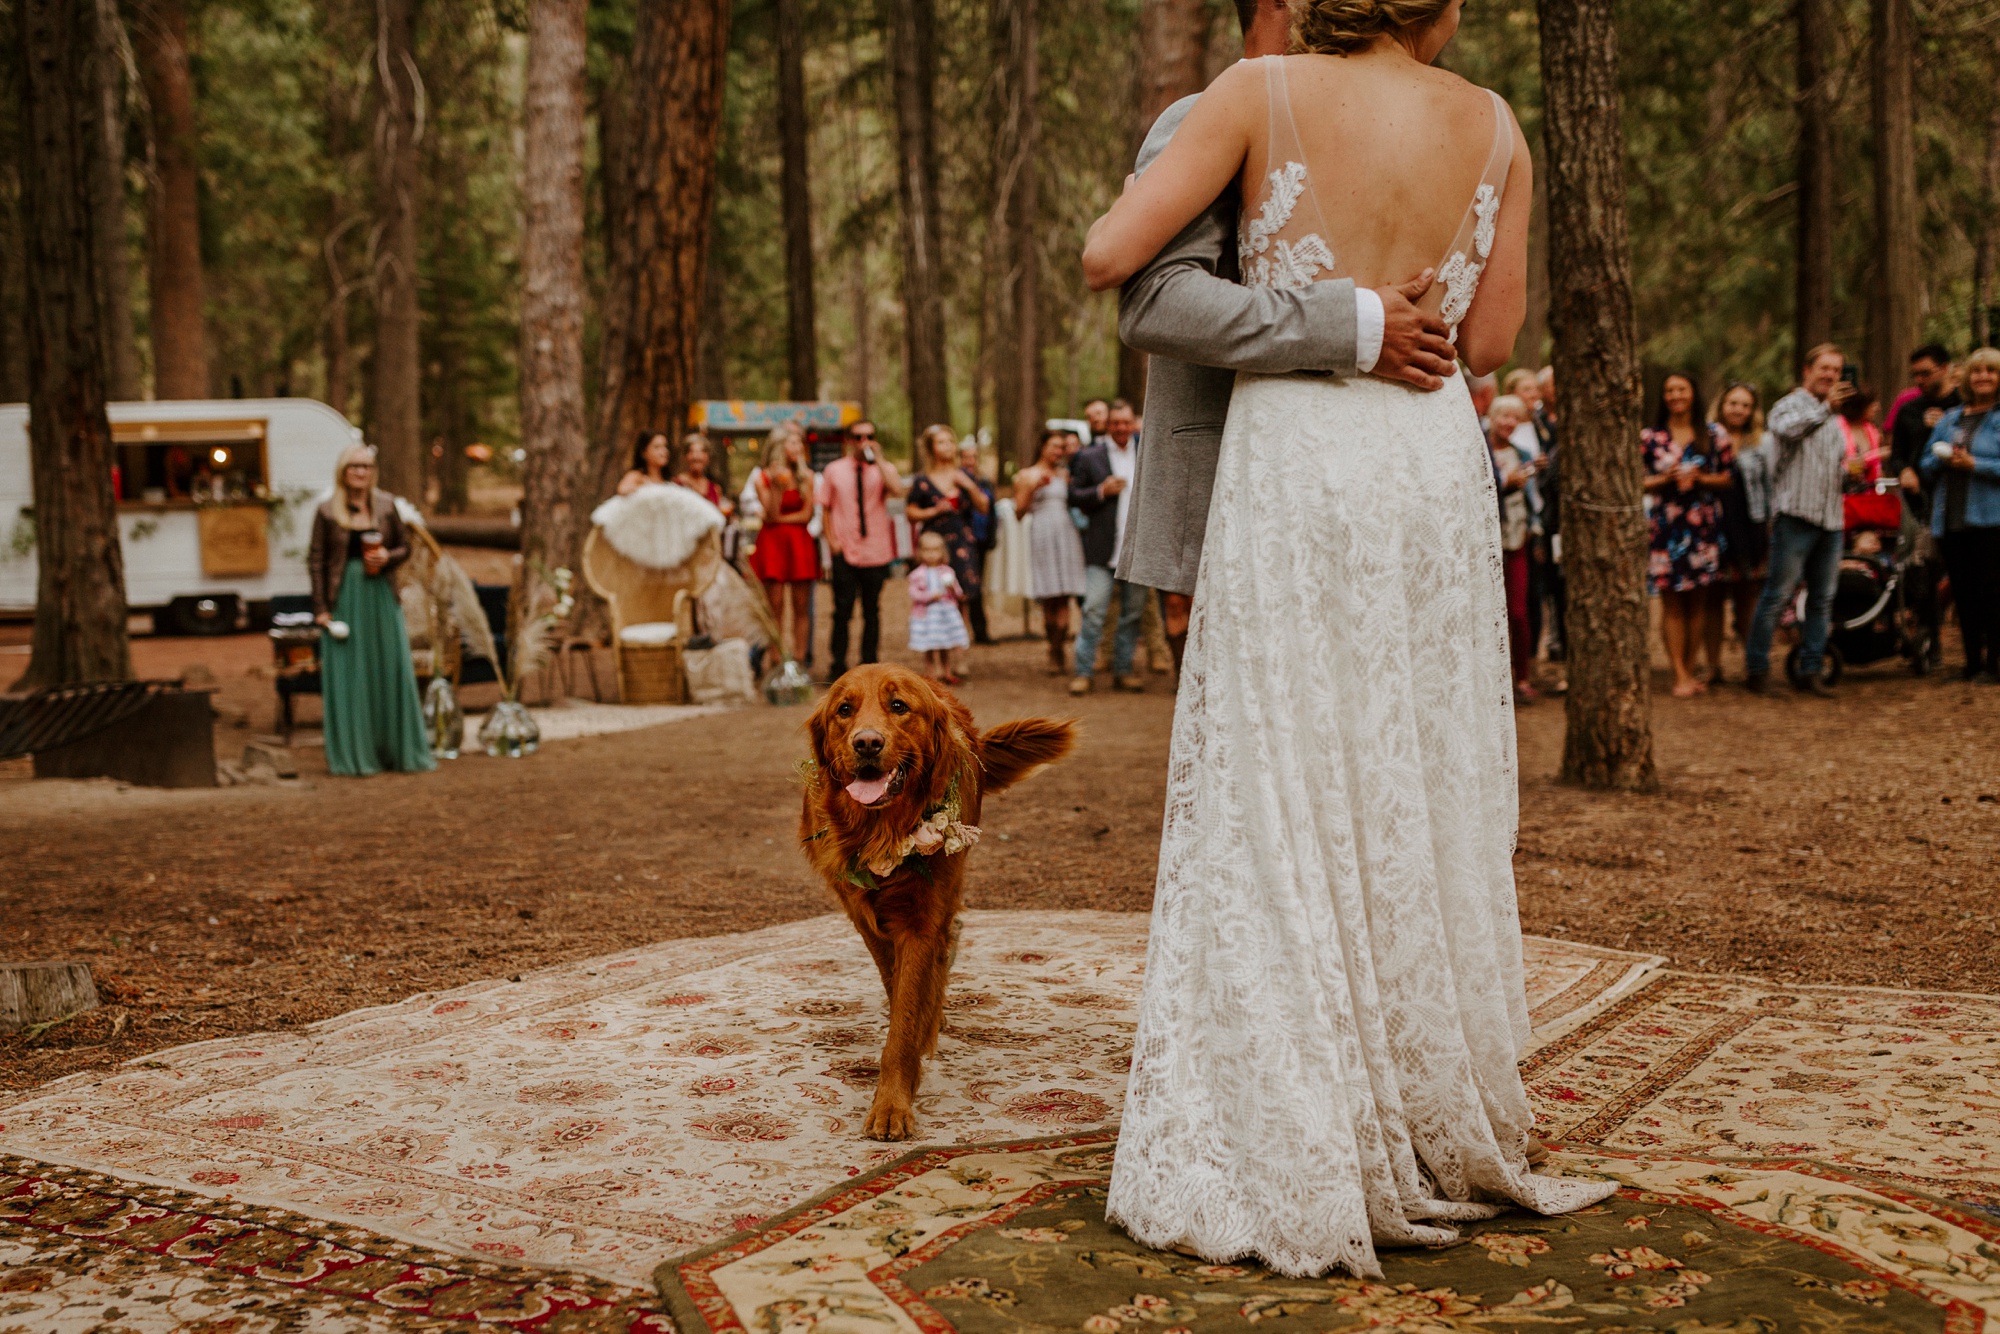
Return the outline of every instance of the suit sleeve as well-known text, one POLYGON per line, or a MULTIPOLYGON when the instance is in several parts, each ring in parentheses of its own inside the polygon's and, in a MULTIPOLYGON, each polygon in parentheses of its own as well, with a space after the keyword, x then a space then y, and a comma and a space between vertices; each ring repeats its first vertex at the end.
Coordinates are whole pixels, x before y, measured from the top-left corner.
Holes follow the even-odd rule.
POLYGON ((1087 514, 1094 514, 1107 502, 1101 493, 1102 484, 1111 474, 1107 471, 1100 475, 1094 459, 1079 458, 1073 466, 1069 494, 1069 504, 1087 514))
MULTIPOLYGON (((1354 282, 1344 279, 1313 283, 1300 290, 1245 286, 1235 281, 1229 248, 1235 244, 1236 195, 1233 190, 1193 221, 1120 291, 1120 339, 1136 349, 1196 364, 1257 373, 1324 372, 1343 379, 1356 374, 1357 318, 1354 282)), ((1141 173, 1164 148, 1193 98, 1164 112, 1149 134, 1138 158, 1141 173)))

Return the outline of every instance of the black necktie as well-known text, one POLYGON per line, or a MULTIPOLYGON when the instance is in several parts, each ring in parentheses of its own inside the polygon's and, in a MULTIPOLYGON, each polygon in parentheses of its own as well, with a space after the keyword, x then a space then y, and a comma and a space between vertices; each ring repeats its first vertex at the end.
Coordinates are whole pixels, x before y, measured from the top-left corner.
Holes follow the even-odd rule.
POLYGON ((855 462, 855 477, 857 497, 857 507, 860 535, 865 538, 868 534, 865 499, 865 483, 864 462, 858 458, 855 462))

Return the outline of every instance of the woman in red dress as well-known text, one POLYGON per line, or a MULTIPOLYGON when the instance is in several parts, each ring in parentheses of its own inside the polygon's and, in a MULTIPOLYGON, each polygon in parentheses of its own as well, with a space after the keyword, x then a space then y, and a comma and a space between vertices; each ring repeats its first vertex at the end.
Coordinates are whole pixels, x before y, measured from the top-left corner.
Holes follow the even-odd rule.
POLYGON ((817 542, 808 529, 817 513, 815 480, 802 434, 788 433, 769 448, 756 486, 764 517, 749 562, 763 584, 775 618, 783 625, 787 600, 792 610, 790 636, 792 660, 804 661, 810 645, 804 642, 809 631, 810 602, 820 573, 817 542))

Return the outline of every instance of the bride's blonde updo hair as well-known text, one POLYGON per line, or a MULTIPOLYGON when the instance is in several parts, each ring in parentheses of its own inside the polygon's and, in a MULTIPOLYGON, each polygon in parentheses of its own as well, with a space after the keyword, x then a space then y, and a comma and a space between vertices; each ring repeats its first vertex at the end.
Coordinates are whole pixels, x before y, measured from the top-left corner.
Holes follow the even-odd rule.
POLYGON ((1365 47, 1382 35, 1396 35, 1412 30, 1420 30, 1439 20, 1451 6, 1452 0, 1289 0, 1288 7, 1291 19, 1290 49, 1293 53, 1350 54, 1365 47))

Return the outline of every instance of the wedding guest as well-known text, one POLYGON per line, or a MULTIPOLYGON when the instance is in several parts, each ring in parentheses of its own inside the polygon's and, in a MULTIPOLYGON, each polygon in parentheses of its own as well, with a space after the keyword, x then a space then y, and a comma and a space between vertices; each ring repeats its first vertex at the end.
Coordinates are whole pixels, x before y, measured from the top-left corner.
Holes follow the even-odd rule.
POLYGON ((757 500, 764 518, 750 560, 751 568, 762 583, 777 622, 783 626, 787 601, 791 609, 790 640, 793 660, 805 661, 810 648, 809 633, 811 601, 820 574, 817 543, 808 528, 818 513, 816 479, 812 471, 803 435, 785 432, 767 450, 757 484, 757 500))
POLYGON ((1115 592, 1119 602, 1112 661, 1114 690, 1143 692, 1144 681, 1132 671, 1146 603, 1146 589, 1118 579, 1115 575, 1127 509, 1125 494, 1136 472, 1137 449, 1133 439, 1137 426, 1136 415, 1129 404, 1120 399, 1107 416, 1104 438, 1081 451, 1071 464, 1070 504, 1085 516, 1084 542, 1087 590, 1069 687, 1070 694, 1083 695, 1091 690, 1098 648, 1115 592))
MULTIPOLYGON (((1561 493, 1557 403, 1552 365, 1536 372, 1538 400, 1531 418, 1541 450, 1542 470, 1534 482, 1542 502, 1540 519, 1541 534, 1534 546, 1535 564, 1531 566, 1531 576, 1539 587, 1531 602, 1531 618, 1535 623, 1535 642, 1542 645, 1541 616, 1547 615, 1546 654, 1551 663, 1562 663, 1566 657, 1566 585, 1561 558, 1561 493)), ((1567 688, 1560 680, 1555 687, 1559 692, 1567 688)))
POLYGON ((630 468, 619 481, 616 489, 619 496, 628 495, 647 484, 669 484, 673 479, 671 472, 672 448, 667 436, 663 433, 647 432, 641 434, 634 448, 630 468))
POLYGON ((1939 420, 1919 469, 1931 498, 1931 532, 1938 542, 1953 586, 1965 652, 1964 678, 2000 684, 2000 411, 2000 351, 1987 346, 1972 353, 1963 364, 1962 405, 1947 410, 1939 420))
POLYGON ((829 638, 830 662, 828 681, 836 680, 846 672, 852 619, 858 603, 863 618, 859 662, 877 662, 880 636, 880 594, 895 554, 894 529, 886 507, 888 499, 903 496, 908 489, 892 463, 878 455, 876 425, 865 417, 850 424, 844 431, 843 457, 830 463, 820 475, 817 494, 831 560, 830 580, 834 606, 829 638))
POLYGON ((1487 429, 1490 406, 1499 393, 1497 377, 1490 373, 1470 378, 1468 386, 1474 408, 1479 420, 1482 433, 1487 429))
POLYGON ((1100 443, 1106 436, 1111 409, 1111 405, 1106 399, 1094 398, 1084 404, 1083 415, 1088 427, 1089 439, 1082 443, 1086 445, 1100 443))
POLYGON ((950 563, 947 541, 935 530, 921 534, 917 546, 918 562, 907 577, 911 599, 910 624, 910 650, 924 653, 931 678, 953 687, 964 682, 955 660, 970 643, 961 606, 965 597, 950 563))
POLYGON ((408 536, 392 495, 376 488, 376 451, 357 444, 343 451, 336 464, 334 492, 315 512, 307 559, 316 621, 323 628, 320 649, 326 759, 330 773, 348 776, 372 775, 385 769, 412 772, 436 768, 423 721, 406 628, 395 586, 395 572, 409 556, 408 536))
POLYGON ((715 506, 728 518, 734 514, 734 503, 726 496, 712 475, 712 456, 709 439, 702 432, 691 432, 683 438, 681 465, 672 478, 673 482, 694 491, 715 506))
MULTIPOLYGON (((981 573, 982 586, 984 569, 997 541, 997 516, 992 508, 997 492, 980 471, 977 441, 969 438, 959 442, 959 465, 966 478, 984 496, 985 504, 976 508, 968 517, 976 567, 981 573)), ((994 642, 988 630, 985 601, 981 598, 971 598, 966 605, 973 643, 977 645, 990 645, 994 642)))
POLYGON ((1517 706, 1528 706, 1540 698, 1531 681, 1533 653, 1528 614, 1528 544, 1530 520, 1526 489, 1537 468, 1523 456, 1514 439, 1516 429, 1529 413, 1528 405, 1516 395, 1501 395, 1489 406, 1487 438, 1498 490, 1504 585, 1508 624, 1510 659, 1517 706))
MULTIPOLYGON (((1757 599, 1761 592, 1768 568, 1772 472, 1774 446, 1762 423, 1757 388, 1737 381, 1727 387, 1717 407, 1718 424, 1729 434, 1732 455, 1731 484, 1722 490, 1722 560, 1718 582, 1712 585, 1705 639, 1711 664, 1719 663, 1726 607, 1731 611, 1737 640, 1747 642, 1757 599)), ((1722 680, 1719 664, 1710 679, 1711 685, 1722 680)))
POLYGON ((1067 448, 1075 433, 1050 428, 1041 434, 1036 462, 1018 472, 1013 483, 1016 512, 1031 519, 1028 529, 1031 593, 1041 606, 1049 655, 1049 675, 1060 676, 1068 672, 1067 648, 1071 602, 1087 593, 1083 545, 1069 511, 1067 448))
MULTIPOLYGON (((1650 532, 1649 581, 1662 602, 1662 631, 1674 675, 1673 696, 1686 699, 1707 689, 1692 667, 1705 645, 1709 589, 1721 574, 1723 491, 1732 483, 1729 467, 1733 459, 1728 432, 1705 418, 1701 396, 1691 376, 1672 372, 1664 379, 1651 426, 1642 431, 1650 532)), ((1708 662, 1711 675, 1719 670, 1719 661, 1708 662)))
POLYGON ((1823 697, 1834 693, 1821 676, 1841 558, 1844 521, 1841 489, 1845 435, 1835 415, 1854 389, 1843 376, 1847 361, 1838 346, 1823 344, 1810 348, 1802 360, 1799 386, 1773 405, 1766 422, 1774 442, 1772 542, 1769 575, 1758 603, 1746 655, 1746 688, 1759 693, 1768 688, 1770 649, 1780 613, 1803 578, 1808 592, 1796 689, 1823 697))
POLYGON ((1896 401, 1885 428, 1891 439, 1891 468, 1899 478, 1907 511, 1923 520, 1927 530, 1931 506, 1925 502, 1918 467, 1924 457, 1932 433, 1946 411, 1961 404, 1957 372, 1950 355, 1942 345, 1931 343, 1916 349, 1909 361, 1911 387, 1896 401))
POLYGON ((989 508, 986 496, 960 466, 957 440, 949 427, 936 423, 924 429, 919 438, 916 456, 924 470, 912 478, 904 513, 919 533, 935 533, 944 541, 960 590, 961 606, 979 601, 982 595, 981 563, 972 532, 971 515, 989 508))

